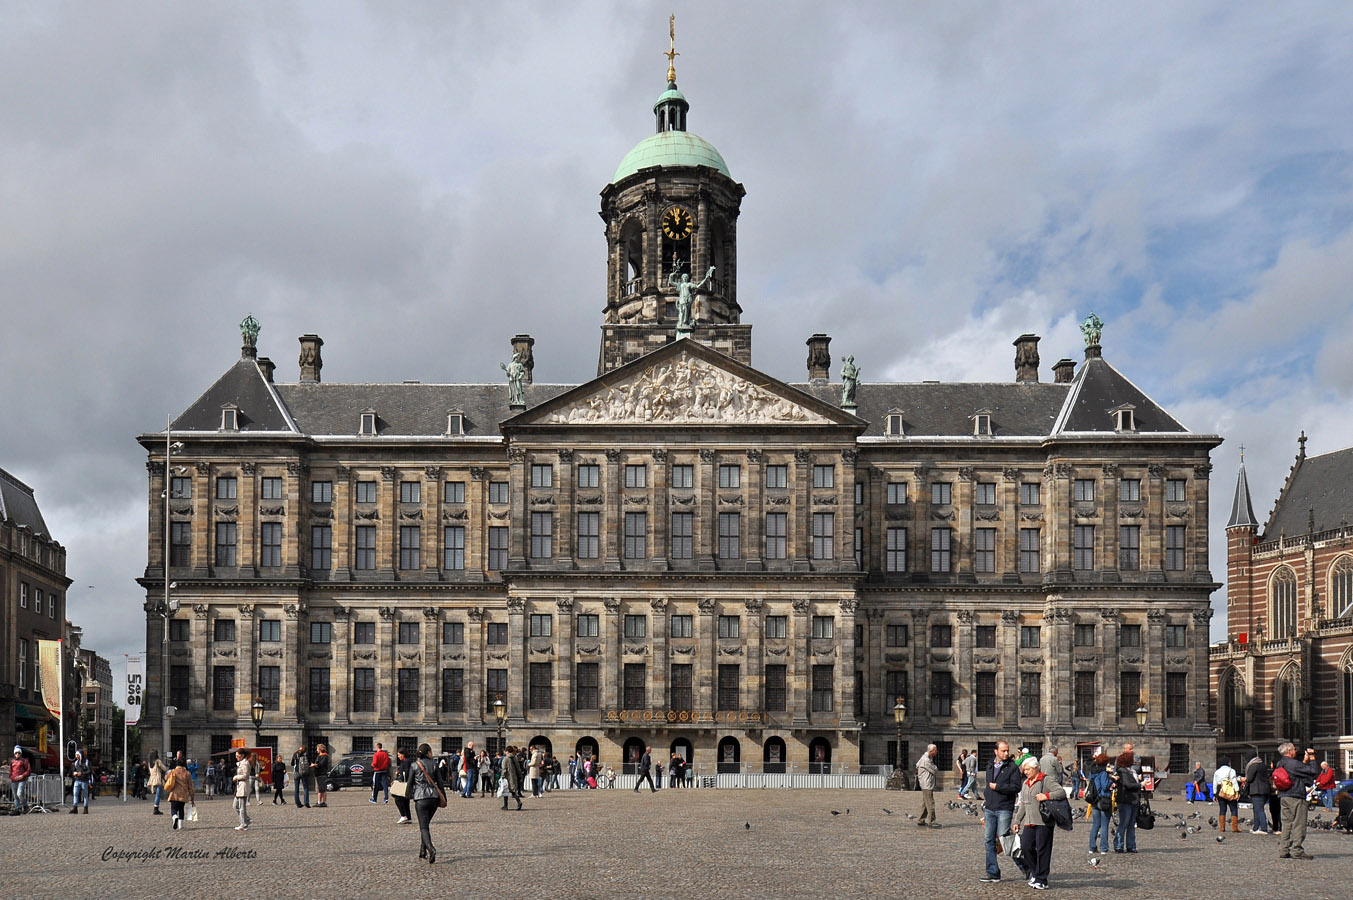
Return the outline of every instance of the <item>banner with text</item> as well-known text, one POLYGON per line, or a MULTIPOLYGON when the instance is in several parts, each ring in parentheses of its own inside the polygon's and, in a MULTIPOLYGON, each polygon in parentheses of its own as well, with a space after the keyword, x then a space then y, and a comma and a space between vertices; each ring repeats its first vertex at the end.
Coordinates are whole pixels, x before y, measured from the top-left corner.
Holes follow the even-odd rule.
POLYGON ((42 696, 48 712, 56 719, 62 718, 61 699, 62 641, 38 640, 42 696))
POLYGON ((128 655, 127 659, 126 690, 126 702, 125 725, 130 726, 138 724, 141 712, 144 681, 143 661, 140 655, 128 655))

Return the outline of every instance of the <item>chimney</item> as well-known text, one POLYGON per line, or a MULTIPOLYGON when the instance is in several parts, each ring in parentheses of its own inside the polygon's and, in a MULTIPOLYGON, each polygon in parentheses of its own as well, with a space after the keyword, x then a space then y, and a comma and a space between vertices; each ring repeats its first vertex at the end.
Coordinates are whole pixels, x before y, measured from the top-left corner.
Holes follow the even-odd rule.
POLYGON ((266 380, 270 385, 274 380, 274 375, 275 365, 272 360, 266 357, 258 357, 257 364, 266 380))
POLYGON ((1016 349, 1014 366, 1016 374, 1015 378, 1016 382, 1024 383, 1028 382, 1037 383, 1039 379, 1038 369, 1040 360, 1037 348, 1040 337, 1033 334, 1022 334, 1012 343, 1016 349))
POLYGON ((300 371, 298 380, 302 383, 319 383, 321 379, 322 360, 321 351, 324 341, 316 334, 306 334, 299 338, 301 349, 299 360, 300 371))
POLYGON ((818 333, 811 336, 806 342, 808 349, 807 366, 809 380, 814 383, 824 383, 830 380, 830 373, 831 357, 829 352, 830 336, 822 333, 818 333))
POLYGON ((1053 365, 1054 378, 1054 382, 1060 384, 1069 383, 1073 380, 1075 369, 1075 365, 1074 361, 1068 358, 1063 358, 1053 365))
POLYGON ((512 339, 512 353, 520 355, 520 360, 525 367, 526 373, 524 381, 527 385, 533 383, 533 352, 534 338, 527 334, 517 334, 512 339))

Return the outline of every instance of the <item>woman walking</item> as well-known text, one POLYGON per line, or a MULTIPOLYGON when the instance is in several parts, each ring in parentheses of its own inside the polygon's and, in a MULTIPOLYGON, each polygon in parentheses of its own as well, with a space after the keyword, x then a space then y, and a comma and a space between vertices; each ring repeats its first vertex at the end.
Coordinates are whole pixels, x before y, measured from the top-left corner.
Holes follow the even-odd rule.
POLYGON ((1094 757, 1091 764, 1086 794, 1087 798, 1094 797, 1089 804, 1092 825, 1089 837, 1089 852, 1094 853, 1097 842, 1101 853, 1107 853, 1110 830, 1110 818, 1112 810, 1112 782, 1106 770, 1110 760, 1106 754, 1100 753, 1094 757))
POLYGON ((164 783, 165 792, 170 802, 171 812, 171 829, 176 830, 182 828, 185 820, 185 805, 194 801, 195 793, 192 778, 180 756, 174 769, 170 771, 164 783))
POLYGON ((432 842, 430 831, 430 822, 437 809, 445 805, 445 795, 436 775, 437 767, 430 761, 431 749, 426 742, 417 747, 417 757, 411 769, 413 798, 420 828, 421 841, 419 858, 426 858, 430 864, 435 863, 436 850, 432 842))
POLYGON ((409 824, 411 821, 409 791, 411 761, 407 750, 401 748, 397 750, 397 755, 395 781, 403 785, 399 793, 395 793, 394 797, 400 817, 396 824, 409 824))
POLYGON ((251 823, 247 808, 249 800, 250 781, 252 780, 251 767, 248 751, 242 748, 235 751, 236 763, 236 771, 233 777, 234 787, 234 807, 238 813, 239 823, 234 829, 238 831, 246 830, 251 823))
POLYGON ((523 768, 521 760, 516 748, 509 746, 501 764, 503 777, 506 781, 507 795, 503 797, 502 810, 508 809, 508 795, 515 799, 517 811, 522 809, 522 786, 523 768))
POLYGON ((285 762, 279 756, 274 758, 271 771, 273 792, 272 804, 286 805, 286 801, 283 793, 285 784, 286 768, 285 762))
POLYGON ((1253 818, 1251 834, 1269 834, 1266 808, 1273 791, 1269 780, 1270 772, 1267 763, 1257 754, 1247 765, 1244 780, 1252 801, 1253 818))
POLYGON ((314 775, 317 781, 318 808, 327 808, 327 799, 326 788, 331 764, 331 760, 325 744, 318 744, 317 749, 317 755, 314 768, 314 775))
POLYGON ((1049 873, 1053 845, 1054 825, 1041 814, 1040 803, 1045 800, 1066 800, 1066 790, 1059 784, 1045 778, 1036 759, 1030 757, 1020 766, 1025 778, 1012 821, 1012 830, 1020 835, 1023 858, 1030 870, 1029 884, 1036 890, 1047 890, 1049 873))
POLYGON ((1229 759, 1224 759, 1214 772, 1213 778, 1214 794, 1217 799, 1219 810, 1219 830, 1223 832, 1227 831, 1227 817, 1230 816, 1231 828, 1233 832, 1239 832, 1238 803, 1240 794, 1238 773, 1229 764, 1229 759))
POLYGON ((149 768, 149 776, 147 785, 153 792, 153 815, 162 815, 160 808, 163 792, 164 778, 168 770, 157 754, 152 754, 152 759, 149 768))

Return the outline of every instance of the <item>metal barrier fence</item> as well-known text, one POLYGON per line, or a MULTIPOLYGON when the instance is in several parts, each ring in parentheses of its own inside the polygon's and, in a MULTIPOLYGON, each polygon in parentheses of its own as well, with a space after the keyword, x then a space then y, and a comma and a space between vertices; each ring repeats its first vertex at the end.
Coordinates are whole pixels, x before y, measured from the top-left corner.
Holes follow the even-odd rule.
MULTIPOLYGON (((62 776, 53 774, 31 776, 23 782, 21 810, 26 812, 42 809, 56 809, 62 805, 65 793, 62 776)), ((0 804, 14 809, 15 795, 14 787, 7 776, 0 780, 0 804)))
MULTIPOLYGON (((705 789, 884 789, 893 768, 886 766, 864 766, 841 764, 763 766, 747 764, 717 766, 695 766, 683 787, 705 789)), ((640 778, 635 774, 623 774, 617 770, 614 781, 614 789, 634 789, 640 778)), ((654 772, 653 781, 661 788, 671 787, 672 782, 666 771, 660 779, 654 772)), ((568 773, 560 775, 560 789, 571 789, 568 773)), ((604 768, 597 778, 599 788, 604 789, 608 786, 604 768)))

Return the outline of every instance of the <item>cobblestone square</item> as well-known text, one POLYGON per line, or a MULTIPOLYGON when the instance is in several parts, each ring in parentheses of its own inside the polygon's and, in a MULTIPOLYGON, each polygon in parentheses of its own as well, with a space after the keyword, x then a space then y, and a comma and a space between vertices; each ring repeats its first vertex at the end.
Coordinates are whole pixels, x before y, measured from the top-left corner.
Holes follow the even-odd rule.
MULTIPOLYGON (((556 791, 539 800, 527 798, 525 811, 502 812, 495 798, 451 799, 432 824, 439 857, 432 867, 419 859, 417 826, 397 826, 395 804, 371 805, 364 790, 331 793, 328 809, 251 806, 255 824, 240 834, 228 797, 199 802, 201 821, 175 833, 168 815, 153 818, 149 802, 98 798, 88 815, 50 814, 0 818, 0 894, 17 898, 322 897, 630 898, 855 897, 999 898, 1033 895, 1010 866, 1001 885, 980 884, 983 854, 978 818, 940 803, 940 830, 919 829, 908 815, 919 808, 919 794, 878 791, 768 790, 556 791), (149 851, 149 859, 116 858, 113 853, 149 851)), ((1278 838, 1230 833, 1220 845, 1205 824, 1215 807, 1158 800, 1159 813, 1201 813, 1204 830, 1180 840, 1179 830, 1165 823, 1139 835, 1139 855, 1108 854, 1095 869, 1086 860, 1087 825, 1056 835, 1051 890, 1063 897, 1204 898, 1239 896, 1299 898, 1347 898, 1353 837, 1313 830, 1306 843, 1316 861, 1275 860, 1278 838)))

